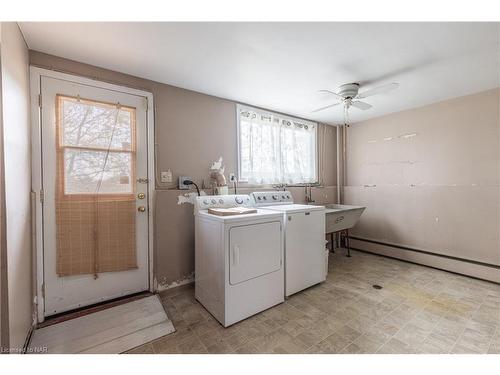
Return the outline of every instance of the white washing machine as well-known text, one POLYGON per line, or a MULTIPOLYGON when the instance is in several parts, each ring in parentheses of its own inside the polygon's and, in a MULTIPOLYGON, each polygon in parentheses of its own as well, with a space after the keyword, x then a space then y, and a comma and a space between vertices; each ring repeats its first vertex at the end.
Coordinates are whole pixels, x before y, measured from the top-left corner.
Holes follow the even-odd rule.
POLYGON ((294 204, 292 194, 288 191, 269 191, 267 192, 256 192, 252 193, 255 203, 255 207, 281 213, 283 215, 285 234, 285 296, 288 296, 326 280, 325 269, 325 221, 325 206, 294 204))
POLYGON ((253 201, 249 195, 225 195, 221 196, 197 196, 195 208, 195 297, 222 325, 226 327, 280 303, 284 302, 284 275, 283 258, 284 246, 282 213, 259 209, 256 213, 227 216, 219 216, 207 213, 209 208, 228 208, 242 206, 253 206, 253 201))

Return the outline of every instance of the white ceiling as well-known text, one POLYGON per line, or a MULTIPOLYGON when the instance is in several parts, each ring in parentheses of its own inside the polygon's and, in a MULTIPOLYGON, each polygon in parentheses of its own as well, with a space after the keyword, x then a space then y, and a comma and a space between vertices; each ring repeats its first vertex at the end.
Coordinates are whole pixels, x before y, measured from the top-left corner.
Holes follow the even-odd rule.
POLYGON ((334 89, 342 83, 359 82, 367 89, 384 83, 399 82, 401 88, 390 93, 364 99, 374 107, 366 112, 353 108, 350 117, 354 122, 409 108, 415 107, 500 86, 500 23, 19 23, 28 45, 32 49, 172 85, 328 123, 342 122, 343 115, 340 107, 316 113, 310 111, 334 101, 329 97, 318 93, 318 89, 334 89))

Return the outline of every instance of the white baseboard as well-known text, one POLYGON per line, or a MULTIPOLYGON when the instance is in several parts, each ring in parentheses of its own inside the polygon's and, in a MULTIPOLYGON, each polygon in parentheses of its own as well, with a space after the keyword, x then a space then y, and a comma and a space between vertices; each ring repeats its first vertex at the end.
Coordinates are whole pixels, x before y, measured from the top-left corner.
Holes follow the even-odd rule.
POLYGON ((465 260, 437 255, 431 254, 428 252, 416 249, 404 248, 399 248, 394 245, 370 242, 374 240, 366 239, 357 239, 350 237, 350 244, 351 248, 399 259, 464 275, 497 283, 500 283, 500 268, 497 266, 489 266, 465 260))

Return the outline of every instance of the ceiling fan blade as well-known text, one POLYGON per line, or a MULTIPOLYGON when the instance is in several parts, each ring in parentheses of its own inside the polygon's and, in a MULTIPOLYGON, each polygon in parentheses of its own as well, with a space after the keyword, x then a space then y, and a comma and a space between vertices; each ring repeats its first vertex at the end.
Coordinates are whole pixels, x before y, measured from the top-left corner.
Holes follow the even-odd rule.
POLYGON ((399 83, 391 83, 385 85, 379 86, 361 93, 356 96, 356 98, 364 98, 378 94, 385 93, 398 88, 399 87, 399 83))
POLYGON ((323 93, 327 93, 333 95, 339 99, 339 100, 343 100, 345 98, 343 97, 342 96, 338 94, 333 91, 329 90, 318 90, 318 92, 323 93))
POLYGON ((311 112, 315 113, 313 112, 318 112, 324 110, 338 105, 342 103, 343 102, 338 102, 327 106, 316 109, 311 112))
POLYGON ((352 101, 351 104, 352 106, 362 110, 367 110, 371 108, 373 106, 365 102, 359 101, 352 101))

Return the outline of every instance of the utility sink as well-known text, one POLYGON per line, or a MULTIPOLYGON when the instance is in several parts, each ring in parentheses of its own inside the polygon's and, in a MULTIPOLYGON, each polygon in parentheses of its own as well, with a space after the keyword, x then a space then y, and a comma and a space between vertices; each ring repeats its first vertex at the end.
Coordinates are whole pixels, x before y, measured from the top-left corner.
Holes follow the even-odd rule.
POLYGON ((326 216, 325 220, 326 228, 326 233, 330 233, 348 229, 352 228, 356 224, 366 207, 362 206, 345 205, 335 204, 325 204, 325 212, 326 216))

